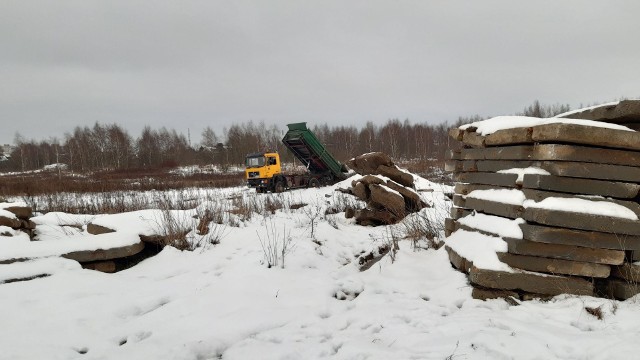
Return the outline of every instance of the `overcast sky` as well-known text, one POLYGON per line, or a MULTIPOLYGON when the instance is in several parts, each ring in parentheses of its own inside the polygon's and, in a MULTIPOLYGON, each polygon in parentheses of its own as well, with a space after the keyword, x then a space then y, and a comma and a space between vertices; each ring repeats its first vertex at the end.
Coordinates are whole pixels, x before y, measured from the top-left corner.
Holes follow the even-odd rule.
POLYGON ((202 130, 209 125, 219 134, 233 122, 260 121, 284 127, 287 122, 304 122, 362 126, 367 120, 381 125, 391 118, 433 123, 456 120, 458 116, 492 116, 516 113, 537 99, 546 104, 564 103, 572 107, 640 96, 639 0, 594 1, 511 1, 270 1, 46 1, 0 1, 0 143, 12 143, 17 131, 28 139, 41 140, 71 132, 75 126, 91 126, 96 122, 121 124, 136 138, 143 126, 175 128, 198 143, 202 130))

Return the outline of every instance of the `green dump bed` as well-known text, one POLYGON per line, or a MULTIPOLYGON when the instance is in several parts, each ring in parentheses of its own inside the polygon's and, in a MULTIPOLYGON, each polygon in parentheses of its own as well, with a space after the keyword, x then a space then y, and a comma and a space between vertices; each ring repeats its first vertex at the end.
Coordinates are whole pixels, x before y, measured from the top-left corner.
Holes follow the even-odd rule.
POLYGON ((306 126, 306 122, 296 123, 286 125, 289 129, 282 140, 285 146, 307 167, 311 174, 317 175, 326 174, 330 174, 337 179, 344 179, 346 170, 341 163, 336 160, 325 148, 316 137, 306 126))

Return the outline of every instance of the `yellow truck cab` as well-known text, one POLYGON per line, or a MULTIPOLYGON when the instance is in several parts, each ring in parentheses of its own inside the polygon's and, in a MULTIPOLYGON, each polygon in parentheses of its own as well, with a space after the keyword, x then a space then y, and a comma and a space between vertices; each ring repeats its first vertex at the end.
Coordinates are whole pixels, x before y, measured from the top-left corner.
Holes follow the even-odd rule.
POLYGON ((257 192, 265 192, 270 190, 274 192, 280 192, 285 189, 286 183, 280 178, 281 170, 281 166, 279 154, 276 152, 268 152, 264 153, 255 153, 247 155, 245 162, 245 177, 247 181, 247 185, 256 189, 257 192))

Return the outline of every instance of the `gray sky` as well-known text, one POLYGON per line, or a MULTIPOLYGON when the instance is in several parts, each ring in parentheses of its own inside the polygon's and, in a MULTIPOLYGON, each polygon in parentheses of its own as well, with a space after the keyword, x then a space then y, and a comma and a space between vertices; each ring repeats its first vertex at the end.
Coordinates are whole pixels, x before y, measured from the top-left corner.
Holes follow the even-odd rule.
POLYGON ((95 122, 120 124, 136 138, 143 126, 174 128, 186 135, 189 128, 192 142, 199 142, 202 129, 209 125, 218 133, 234 122, 259 121, 284 127, 286 123, 300 121, 361 126, 368 120, 381 125, 391 118, 437 123, 475 114, 490 116, 516 113, 537 99, 546 104, 568 103, 571 107, 640 96, 640 46, 636 45, 640 30, 640 0, 596 1, 511 1, 266 1, 48 1, 8 0, 0 2, 0 143, 12 143, 17 131, 28 139, 61 138, 76 126, 92 126, 95 122))

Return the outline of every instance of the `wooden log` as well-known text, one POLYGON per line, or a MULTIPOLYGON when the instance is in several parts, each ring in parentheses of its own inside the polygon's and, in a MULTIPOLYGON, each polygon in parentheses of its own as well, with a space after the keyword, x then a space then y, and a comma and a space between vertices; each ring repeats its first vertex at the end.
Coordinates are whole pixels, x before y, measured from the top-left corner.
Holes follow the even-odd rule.
POLYGON ((593 295, 594 290, 592 282, 576 277, 541 274, 533 272, 518 271, 510 272, 482 269, 472 266, 469 272, 469 279, 471 283, 487 288, 507 290, 520 290, 532 293, 548 295, 570 294, 581 295, 593 295))
POLYGON ((558 244, 607 249, 622 250, 640 250, 640 236, 636 236, 590 231, 584 231, 564 228, 543 226, 531 224, 520 224, 524 239, 532 241, 550 244, 558 244))
POLYGON ((572 145, 550 144, 542 144, 540 145, 525 145, 498 147, 471 149, 462 149, 459 156, 451 160, 514 160, 537 161, 565 161, 594 163, 614 165, 633 166, 640 166, 640 152, 625 150, 607 149, 572 145))
POLYGON ((488 173, 474 173, 458 173, 453 176, 457 182, 490 185, 508 187, 516 187, 517 174, 510 174, 488 173))
MULTIPOLYGON (((521 217, 528 221, 540 224, 574 229, 595 231, 616 234, 632 235, 636 236, 640 235, 640 221, 606 216, 588 214, 527 207, 522 213, 521 217)), ((469 202, 467 197, 467 206, 469 202)))
POLYGON ((549 244, 520 239, 504 238, 508 246, 508 252, 512 254, 532 256, 582 262, 612 265, 618 265, 623 264, 625 255, 624 251, 620 250, 603 249, 559 244, 549 244))
POLYGON ((612 276, 621 279, 631 282, 636 283, 640 283, 640 265, 630 264, 631 263, 626 263, 622 265, 612 267, 612 276))
POLYGON ((592 195, 598 195, 617 198, 635 198, 640 192, 640 184, 620 182, 615 182, 600 180, 582 179, 561 177, 548 175, 526 174, 522 184, 523 188, 528 188, 570 193, 592 195))

